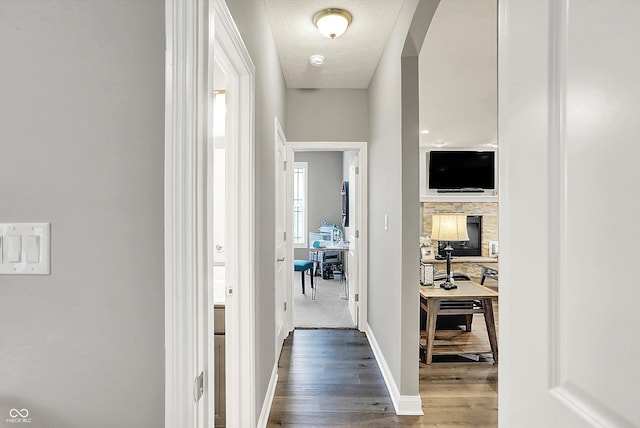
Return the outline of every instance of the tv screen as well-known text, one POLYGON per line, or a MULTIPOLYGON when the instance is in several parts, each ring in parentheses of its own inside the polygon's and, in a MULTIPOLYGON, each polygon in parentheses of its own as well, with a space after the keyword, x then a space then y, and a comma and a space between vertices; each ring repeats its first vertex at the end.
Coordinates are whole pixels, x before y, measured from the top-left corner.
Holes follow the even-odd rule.
POLYGON ((495 189, 495 152, 491 151, 431 151, 429 154, 429 164, 428 185, 429 189, 495 189))

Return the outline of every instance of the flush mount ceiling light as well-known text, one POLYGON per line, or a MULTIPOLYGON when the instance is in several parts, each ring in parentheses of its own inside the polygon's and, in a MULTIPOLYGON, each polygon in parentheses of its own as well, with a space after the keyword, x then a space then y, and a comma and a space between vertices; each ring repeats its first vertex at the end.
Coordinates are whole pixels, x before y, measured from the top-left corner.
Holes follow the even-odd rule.
POLYGON ((317 67, 321 67, 324 63, 325 59, 323 55, 316 54, 309 56, 309 62, 312 66, 317 67))
POLYGON ((316 13, 313 19, 313 23, 324 36, 332 39, 339 37, 345 32, 352 20, 352 15, 347 11, 343 9, 329 8, 316 13))

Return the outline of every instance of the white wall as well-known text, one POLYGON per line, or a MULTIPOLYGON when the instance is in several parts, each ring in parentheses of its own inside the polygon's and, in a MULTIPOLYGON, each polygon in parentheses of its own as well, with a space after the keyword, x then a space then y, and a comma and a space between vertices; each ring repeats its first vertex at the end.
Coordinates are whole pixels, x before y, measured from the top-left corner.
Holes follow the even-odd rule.
MULTIPOLYGON (((341 197, 343 152, 295 152, 295 161, 308 162, 308 232, 316 231, 320 225, 322 220, 326 220, 329 225, 336 224, 341 227, 341 197)), ((309 256, 307 248, 295 248, 295 259, 307 260, 309 256)))
POLYGON ((163 238, 164 72, 164 3, 156 0, 120 1, 2 0, 0 9, 0 222, 51 221, 51 276, 0 276, 0 420, 3 424, 11 408, 29 409, 32 427, 99 428, 164 426, 164 269, 163 238))
POLYGON ((361 89, 287 89, 287 126, 286 131, 288 140, 297 142, 320 141, 349 141, 362 142, 368 140, 368 91, 361 89))
POLYGON ((285 85, 263 0, 227 1, 232 15, 246 45, 256 69, 255 139, 256 143, 256 283, 255 293, 256 323, 256 411, 258 416, 261 409, 275 360, 274 350, 275 334, 274 292, 275 262, 274 239, 275 209, 274 174, 275 157, 274 150, 274 116, 278 117, 285 130, 286 128, 285 107, 285 85))

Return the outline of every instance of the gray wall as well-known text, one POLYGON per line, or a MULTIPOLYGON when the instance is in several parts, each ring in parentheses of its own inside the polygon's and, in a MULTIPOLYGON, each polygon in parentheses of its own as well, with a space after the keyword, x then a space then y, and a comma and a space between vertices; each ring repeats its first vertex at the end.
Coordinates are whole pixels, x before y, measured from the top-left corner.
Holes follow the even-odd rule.
MULTIPOLYGON (((316 231, 322 220, 326 220, 329 225, 336 224, 341 227, 341 196, 340 191, 342 186, 343 152, 296 152, 294 161, 308 162, 308 232, 316 231)), ((309 259, 308 249, 298 248, 294 250, 294 259, 309 259)))
POLYGON ((297 142, 312 141, 351 141, 362 142, 368 140, 368 90, 362 89, 287 89, 287 127, 286 132, 288 140, 297 142))
POLYGON ((285 85, 263 0, 227 1, 227 3, 256 69, 255 141, 256 145, 256 283, 255 297, 256 319, 256 414, 259 415, 275 361, 274 347, 275 341, 274 286, 275 270, 274 230, 275 218, 275 194, 273 185, 275 176, 274 131, 274 117, 277 116, 286 132, 285 107, 285 85))
POLYGON ((402 395, 418 395, 418 366, 417 361, 419 298, 417 281, 419 221, 418 162, 417 79, 417 60, 401 61, 405 46, 415 45, 419 50, 432 15, 437 5, 437 0, 408 0, 403 5, 392 33, 369 87, 369 223, 370 227, 368 316, 369 324, 402 395), (415 85, 403 84, 402 77, 414 79, 415 85), (384 215, 388 215, 389 229, 384 231, 384 215), (414 21, 416 9, 418 13, 414 21))
POLYGON ((368 321, 397 385, 401 387, 400 375, 401 365, 400 358, 402 352, 400 338, 402 309, 401 304, 401 251, 402 202, 401 139, 400 54, 409 19, 417 0, 407 0, 401 9, 396 25, 371 82, 369 88, 369 142, 369 257, 368 321), (388 216, 388 230, 384 230, 384 215, 388 216))
POLYGON ((164 131, 164 2, 156 0, 121 1, 2 0, 0 8, 0 222, 51 221, 51 276, 0 276, 0 426, 4 424, 11 408, 29 409, 32 427, 63 428, 163 427, 164 420, 164 346, 163 179, 164 131))

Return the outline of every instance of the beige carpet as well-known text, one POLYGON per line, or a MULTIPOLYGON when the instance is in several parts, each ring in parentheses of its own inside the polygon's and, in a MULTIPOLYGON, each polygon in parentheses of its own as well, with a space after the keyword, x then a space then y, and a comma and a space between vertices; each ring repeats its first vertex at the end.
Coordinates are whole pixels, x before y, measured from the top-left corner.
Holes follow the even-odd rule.
POLYGON ((305 277, 306 294, 302 295, 300 281, 300 274, 296 272, 293 289, 294 311, 294 327, 311 328, 354 328, 348 309, 348 302, 340 297, 344 295, 344 282, 331 280, 324 280, 319 277, 314 277, 314 283, 317 288, 316 300, 312 300, 312 294, 309 275, 305 277))

